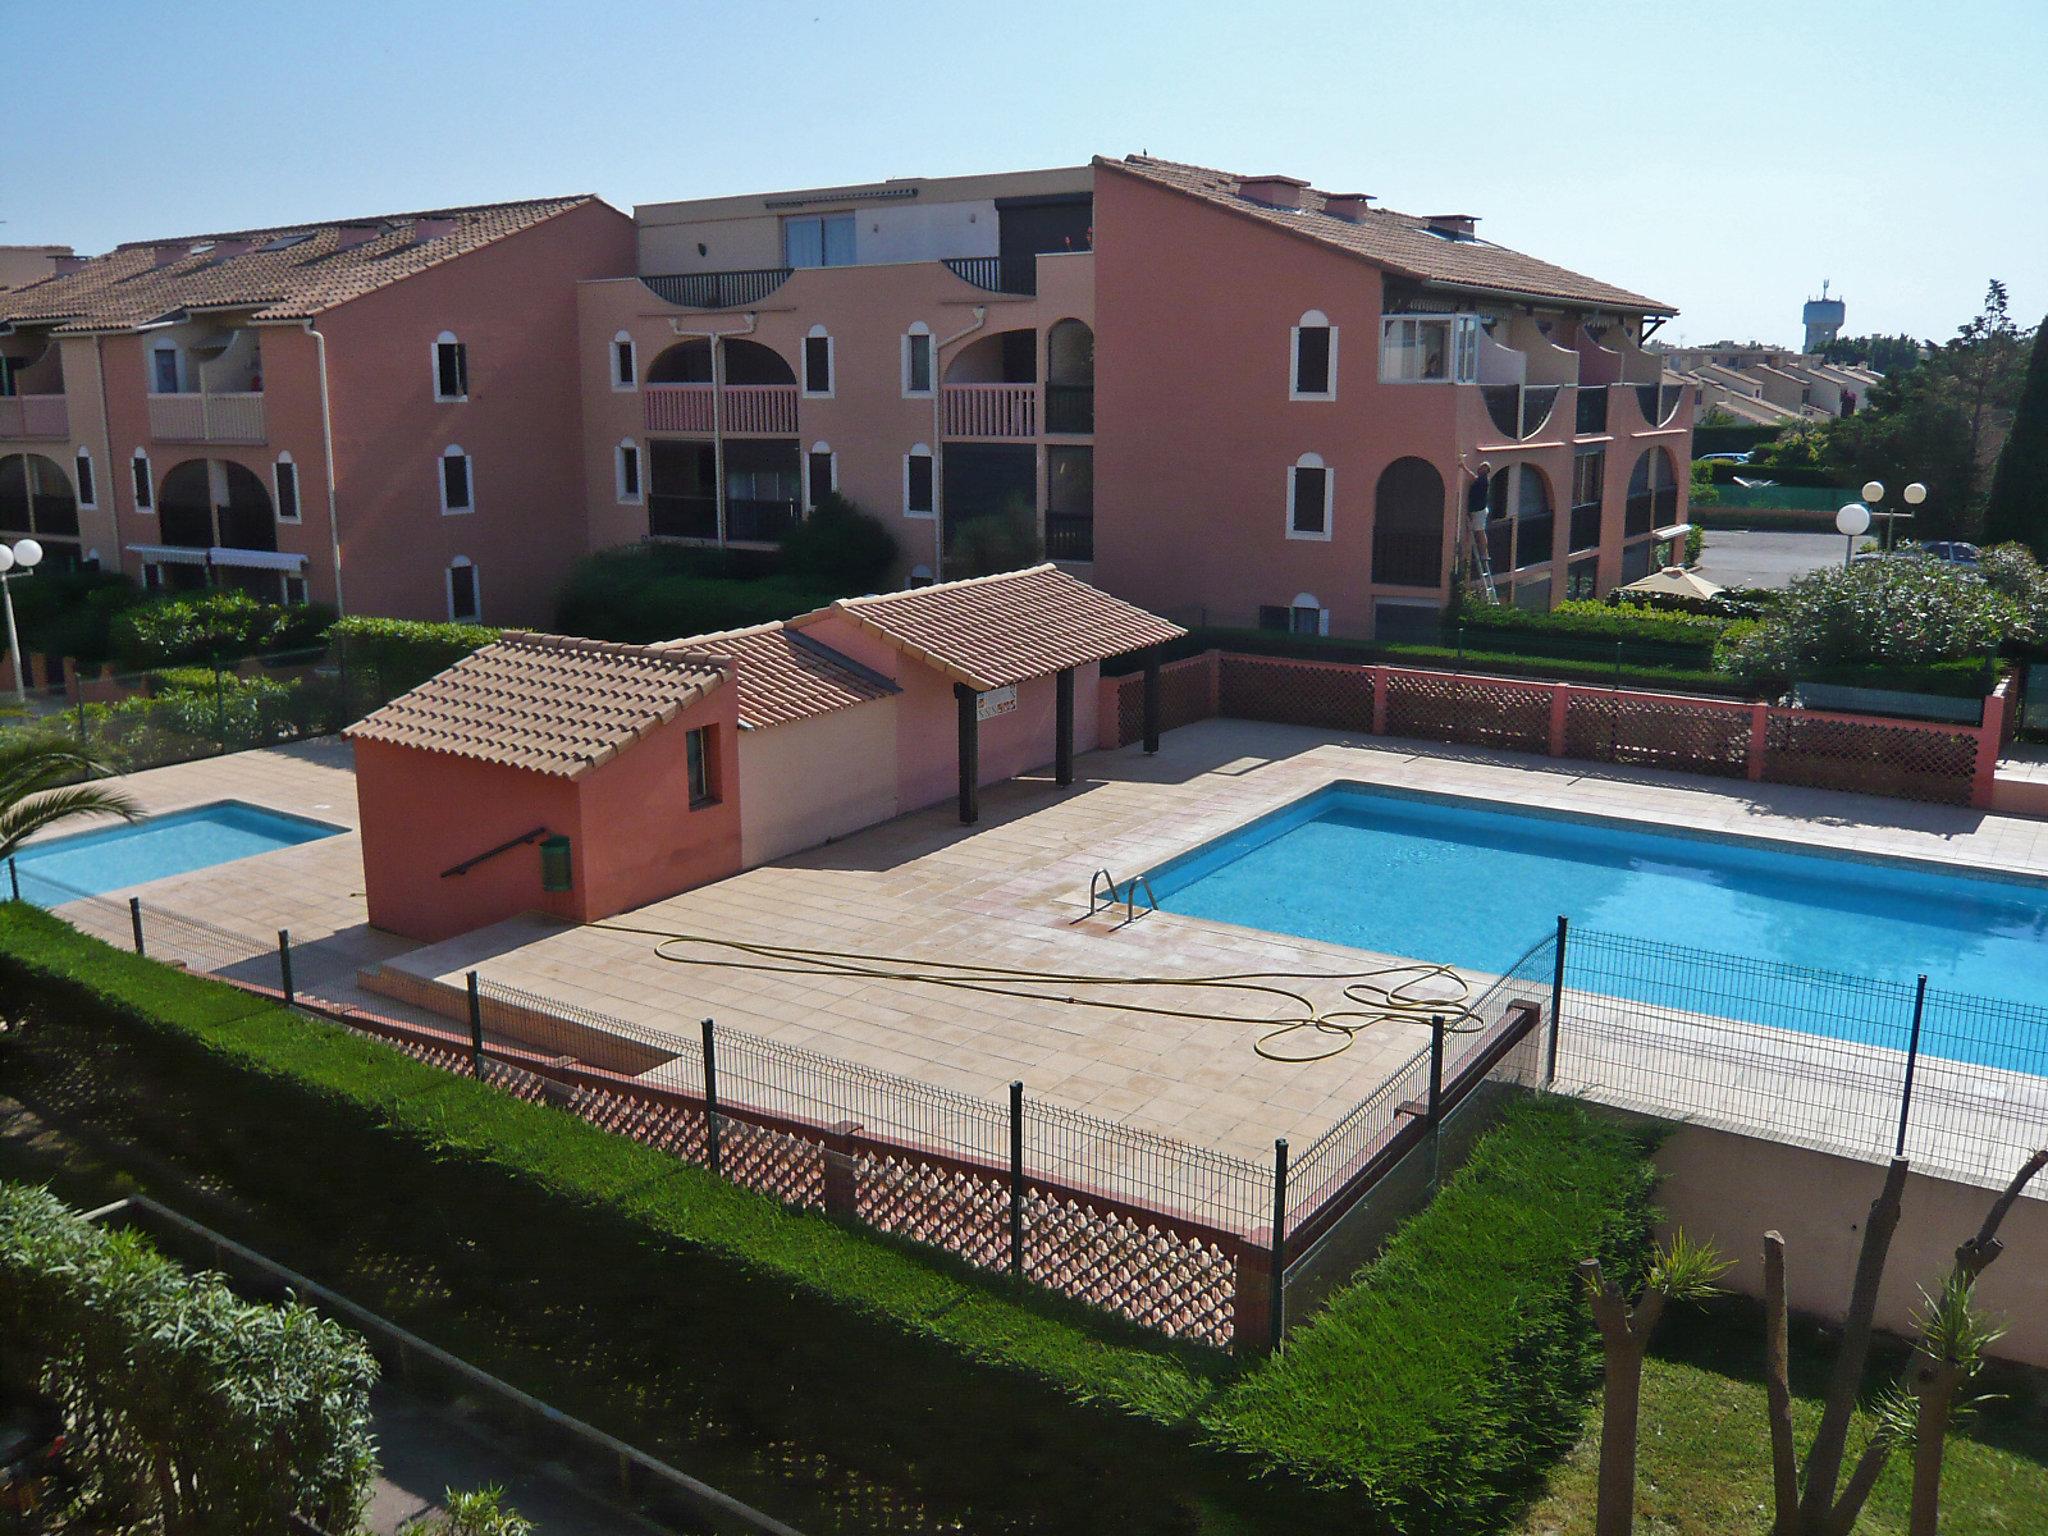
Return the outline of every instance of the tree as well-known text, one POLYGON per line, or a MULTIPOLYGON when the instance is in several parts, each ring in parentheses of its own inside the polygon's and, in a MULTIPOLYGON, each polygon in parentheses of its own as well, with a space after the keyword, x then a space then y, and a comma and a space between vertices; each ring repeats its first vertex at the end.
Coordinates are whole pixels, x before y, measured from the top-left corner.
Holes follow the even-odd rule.
POLYGON ((821 494, 809 515, 793 524, 780 540, 784 570, 835 590, 861 594, 878 590, 897 557, 896 541, 883 523, 835 491, 821 494))
POLYGON ((2036 330, 2024 383, 2011 428, 1997 461, 1984 520, 1987 540, 2024 542, 2039 556, 2048 557, 2048 339, 2048 325, 2036 330))
POLYGON ((1035 514, 1028 503, 1015 497, 997 512, 965 517, 950 530, 945 572, 949 578, 985 576, 1027 567, 1044 558, 1035 514))
POLYGON ((10 858, 34 834, 68 820, 108 815, 134 821, 139 813, 136 803, 123 791, 81 781, 104 776, 108 770, 97 760, 60 742, 34 737, 0 745, 0 862, 10 858))
POLYGON ((1854 337, 1839 337, 1823 345, 1819 354, 1823 361, 1861 366, 1886 375, 1905 372, 1918 365, 1926 348, 1916 338, 1903 334, 1892 336, 1874 334, 1854 337))
POLYGON ((1731 1266, 1711 1244, 1693 1244, 1680 1228, 1668 1246, 1660 1245, 1653 1258, 1641 1295, 1633 1307, 1605 1275, 1598 1259, 1587 1258, 1579 1267, 1604 1350, 1604 1387, 1597 1495, 1596 1536, 1629 1536, 1633 1523, 1641 1377, 1648 1343, 1669 1300, 1703 1302, 1719 1292, 1717 1281, 1731 1266))

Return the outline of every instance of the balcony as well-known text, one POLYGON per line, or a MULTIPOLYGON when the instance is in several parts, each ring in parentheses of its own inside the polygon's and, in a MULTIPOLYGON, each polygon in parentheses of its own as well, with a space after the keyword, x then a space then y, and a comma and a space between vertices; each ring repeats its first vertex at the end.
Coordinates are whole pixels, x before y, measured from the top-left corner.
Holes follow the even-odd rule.
POLYGON ((678 306, 703 309, 730 309, 760 303, 793 274, 794 268, 781 268, 650 276, 641 279, 658 297, 678 306))
POLYGON ((720 408, 714 412, 713 385, 706 383, 652 384, 643 387, 646 430, 711 435, 716 429, 730 435, 793 435, 797 432, 798 392, 795 385, 725 385, 720 408))
POLYGON ((29 439, 61 439, 69 437, 67 398, 60 394, 0 397, 0 438, 29 439))
POLYGON ((1050 435, 1091 435, 1094 431, 1094 390, 1092 384, 1048 383, 1045 387, 1046 432, 1050 435))
POLYGON ((1037 437, 1037 386, 1033 384, 977 383, 944 385, 943 393, 944 434, 948 437, 1009 439, 1029 439, 1037 437))
POLYGON ((262 443, 268 440, 264 396, 262 392, 210 393, 150 394, 147 399, 151 438, 167 442, 262 443))
POLYGON ((1577 391, 1575 431, 1580 436, 1603 435, 1608 431, 1609 391, 1607 387, 1582 386, 1577 391))
POLYGON ((1481 394, 1494 427, 1508 438, 1518 441, 1535 436, 1548 422, 1554 410, 1560 385, 1481 385, 1481 394))
POLYGON ((1601 505, 1596 502, 1574 506, 1569 513, 1569 550, 1574 553, 1597 548, 1600 542, 1602 519, 1601 505))
POLYGON ((1669 424, 1676 414, 1683 399, 1685 386, 1677 383, 1641 384, 1634 386, 1641 415, 1651 428, 1660 428, 1669 424))
POLYGON ((726 542, 731 543, 777 543, 798 520, 798 510, 795 502, 787 500, 729 498, 726 504, 726 542))
POLYGON ((1630 495, 1625 505, 1624 534, 1628 539, 1648 534, 1657 526, 1656 513, 1656 495, 1648 490, 1630 495))
POLYGON ((1036 296, 1036 256, 984 257, 944 258, 943 266, 967 283, 988 292, 1024 296, 1036 296))
POLYGON ((1060 561, 1086 562, 1094 559, 1092 513, 1058 513, 1049 511, 1045 516, 1045 552, 1048 558, 1060 561))
POLYGON ((714 496, 668 494, 653 492, 647 498, 650 537, 659 538, 678 538, 716 541, 718 533, 717 502, 714 496))

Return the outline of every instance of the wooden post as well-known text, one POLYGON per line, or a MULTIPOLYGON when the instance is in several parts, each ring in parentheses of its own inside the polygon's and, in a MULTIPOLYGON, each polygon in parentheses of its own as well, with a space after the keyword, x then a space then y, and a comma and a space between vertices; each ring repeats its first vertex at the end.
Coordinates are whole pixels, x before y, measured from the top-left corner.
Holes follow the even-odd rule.
POLYGON ((1549 705, 1548 756, 1561 757, 1566 756, 1567 720, 1571 690, 1568 684, 1552 684, 1549 705))
POLYGON ((832 1124, 825 1132, 823 1160, 823 1207, 829 1216, 850 1219, 857 1217, 857 1138, 863 1127, 858 1122, 845 1121, 832 1124))
POLYGON ((1161 702, 1160 664, 1156 649, 1148 653, 1143 670, 1143 750, 1148 755, 1155 755, 1159 749, 1161 702))
POLYGON ((977 692, 963 683, 955 683, 958 720, 958 815, 962 824, 971 825, 978 821, 978 784, 979 772, 977 692))
POLYGON ((1073 783, 1074 734, 1074 668, 1065 668, 1056 673, 1056 781, 1062 788, 1073 783))

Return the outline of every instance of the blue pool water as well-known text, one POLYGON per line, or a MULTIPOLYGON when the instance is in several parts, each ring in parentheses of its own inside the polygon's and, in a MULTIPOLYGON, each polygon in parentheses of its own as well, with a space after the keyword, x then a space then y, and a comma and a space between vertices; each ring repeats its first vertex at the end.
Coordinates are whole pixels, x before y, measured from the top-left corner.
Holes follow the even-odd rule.
POLYGON ((234 801, 222 801, 129 824, 111 823, 98 829, 33 843, 14 855, 23 897, 44 905, 57 905, 80 894, 96 894, 337 835, 343 828, 234 801))
MULTIPOLYGON (((1401 795, 1342 785, 1318 793, 1152 871, 1151 880, 1163 909, 1387 953, 1502 972, 1566 915, 1578 928, 1901 983, 1908 991, 1922 971, 1934 989, 2021 1004, 2036 1004, 2048 979, 2048 884, 1951 875, 1901 861, 1794 852, 1742 840, 1647 830, 1578 817, 1512 811, 1446 797, 1401 795)), ((1659 982, 1631 995, 1685 1005, 1684 989, 1659 982)), ((1791 1025, 1811 1032, 1838 1033, 1821 1018, 1791 1025)), ((1774 1024, 1782 1019, 1715 1007, 1712 1011, 1774 1024)))

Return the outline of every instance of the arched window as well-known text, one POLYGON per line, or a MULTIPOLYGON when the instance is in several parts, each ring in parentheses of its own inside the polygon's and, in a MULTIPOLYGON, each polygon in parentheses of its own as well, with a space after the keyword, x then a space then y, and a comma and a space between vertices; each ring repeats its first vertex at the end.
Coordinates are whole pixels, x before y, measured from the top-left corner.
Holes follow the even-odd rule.
POLYGON ((93 461, 89 449, 80 445, 74 452, 74 476, 78 506, 82 510, 96 510, 96 478, 93 461))
POLYGON ((902 338, 902 394, 906 397, 928 397, 934 392, 935 378, 933 338, 928 324, 920 321, 912 324, 902 338))
POLYGON ((440 486, 441 508, 444 515, 474 512, 473 466, 470 457, 457 445, 451 444, 443 450, 440 459, 440 486))
POLYGON ((1333 475, 1319 455, 1305 452, 1289 469, 1287 538, 1327 541, 1331 537, 1333 484, 1333 475))
POLYGON ((1633 538, 1651 533, 1657 528, 1677 521, 1677 482, 1675 464, 1668 449, 1653 445, 1640 455, 1632 469, 1625 509, 1625 537, 1633 538))
POLYGON ((805 505, 807 510, 814 510, 822 497, 837 490, 836 456, 829 444, 821 441, 813 444, 805 458, 805 505))
POLYGON ((613 390, 631 392, 637 388, 638 376, 635 344, 628 332, 621 330, 615 334, 611 346, 611 379, 613 390))
POLYGON ((907 517, 926 518, 935 517, 933 457, 929 446, 921 442, 914 445, 904 460, 904 512, 907 517))
POLYGON ((643 501, 641 462, 641 449, 635 440, 626 437, 615 448, 615 488, 617 501, 622 504, 636 504, 643 501))
POLYGON ((1314 635, 1328 635, 1329 613, 1313 593, 1302 592, 1295 596, 1290 607, 1290 631, 1295 634, 1314 635))
POLYGON ((1395 460, 1381 473, 1375 490, 1372 577, 1375 584, 1438 587, 1442 581, 1444 540, 1445 490, 1441 474, 1429 461, 1409 455, 1395 460))
POLYGON ((802 393, 808 397, 829 398, 834 394, 835 377, 833 340, 821 323, 811 327, 803 342, 802 393))
POLYGON ((1337 330, 1321 310, 1311 310, 1304 313, 1291 332, 1290 400, 1326 401, 1335 399, 1337 390, 1337 330))
POLYGON ((1517 467, 1513 541, 1512 568, 1518 569, 1550 562, 1553 553, 1554 507, 1547 476, 1533 464, 1523 463, 1517 467))
POLYGON ((448 617, 451 622, 466 623, 480 622, 482 614, 478 573, 473 561, 465 556, 457 556, 450 563, 445 572, 448 617))
POLYGON ((131 459, 132 488, 135 510, 142 514, 153 514, 155 507, 154 484, 149 459, 145 450, 137 447, 131 459))
POLYGON ((434 397, 437 402, 450 403, 467 401, 469 391, 466 346, 452 332, 444 331, 436 338, 433 349, 434 397))
POLYGON ((289 451, 278 454, 273 466, 273 487, 277 519, 281 522, 296 523, 302 521, 298 469, 289 451))

